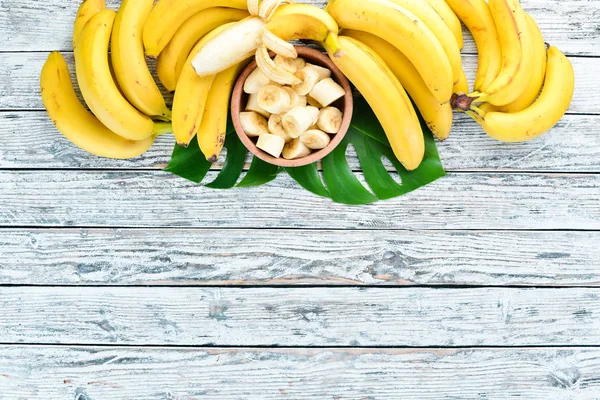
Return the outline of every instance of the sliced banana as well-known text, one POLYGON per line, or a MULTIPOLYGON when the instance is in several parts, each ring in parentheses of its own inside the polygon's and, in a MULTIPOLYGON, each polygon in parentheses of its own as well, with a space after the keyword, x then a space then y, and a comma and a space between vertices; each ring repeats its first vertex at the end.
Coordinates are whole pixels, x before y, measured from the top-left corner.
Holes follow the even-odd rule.
POLYGON ((319 73, 320 78, 318 79, 321 80, 326 79, 331 77, 331 70, 328 69, 324 67, 309 63, 305 63, 305 68, 309 67, 315 70, 319 73))
POLYGON ((294 61, 296 65, 296 71, 300 69, 305 67, 306 66, 306 62, 305 59, 298 57, 299 58, 295 58, 294 61))
POLYGON ((282 125, 282 115, 274 115, 269 118, 268 123, 269 132, 273 135, 279 136, 285 140, 285 144, 292 140, 292 139, 285 131, 282 125))
POLYGON ((318 82, 313 88, 310 93, 310 96, 320 103, 322 105, 326 107, 345 95, 345 90, 331 78, 327 78, 318 82))
MULTIPOLYGON (((279 55, 289 58, 296 58, 298 54, 295 47, 290 43, 280 38, 276 35, 267 29, 263 27, 262 38, 262 43, 270 50, 279 55)), ((294 71, 290 71, 293 73, 294 71)))
POLYGON ((268 49, 264 46, 260 46, 256 51, 255 57, 258 68, 272 81, 276 82, 283 85, 296 85, 301 83, 301 79, 295 76, 295 75, 276 65, 269 55, 268 49))
POLYGON ((297 138, 311 126, 315 123, 318 118, 318 109, 308 106, 310 107, 294 107, 282 117, 282 124, 285 131, 291 138, 297 138), (314 111, 316 109, 316 117, 314 111))
POLYGON ((300 84, 292 85, 292 87, 298 94, 302 95, 306 95, 310 93, 314 86, 318 83, 321 78, 320 72, 313 66, 308 64, 303 68, 299 69, 294 75, 302 81, 300 84))
POLYGON ((267 85, 260 89, 257 95, 258 103, 259 106, 272 114, 280 114, 290 109, 291 100, 289 95, 285 88, 273 85, 267 85))
POLYGON ((256 146, 260 149, 264 151, 274 157, 279 158, 284 148, 285 144, 285 140, 278 136, 266 133, 259 136, 256 146))
POLYGON ((299 138, 300 142, 305 145, 308 149, 319 150, 325 148, 331 141, 330 136, 326 133, 320 130, 316 129, 310 129, 305 132, 301 134, 299 138))
POLYGON ((266 76, 264 74, 259 68, 255 68, 249 75, 244 83, 244 92, 248 94, 256 94, 263 87, 270 83, 270 79, 266 76))
POLYGON ((281 55, 277 54, 274 59, 274 63, 279 67, 293 74, 297 73, 298 67, 298 66, 296 62, 297 58, 293 58, 285 57, 281 55))
POLYGON ((248 101, 246 107, 246 111, 253 111, 259 114, 265 118, 269 118, 272 114, 270 113, 261 107, 258 103, 258 94, 250 94, 248 98, 248 101))
POLYGON ((311 154, 311 150, 302 143, 300 139, 296 138, 285 145, 282 152, 283 157, 288 160, 301 158, 307 156, 311 154))
POLYGON ((303 107, 307 106, 307 101, 306 96, 300 96, 298 93, 288 86, 284 86, 283 89, 287 92, 290 97, 290 105, 288 109, 284 111, 287 112, 290 110, 294 107, 299 106, 303 107))
POLYGON ((319 129, 329 134, 334 134, 338 133, 341 127, 342 122, 343 118, 343 114, 338 108, 332 107, 326 107, 321 109, 318 118, 317 124, 319 129))
POLYGON ((240 122, 243 129, 246 134, 250 137, 257 137, 261 135, 269 133, 267 120, 262 116, 255 112, 251 111, 249 112, 244 112, 240 113, 240 122))
POLYGON ((318 108, 322 108, 323 106, 320 104, 313 98, 310 95, 306 95, 307 101, 308 104, 314 107, 318 108))

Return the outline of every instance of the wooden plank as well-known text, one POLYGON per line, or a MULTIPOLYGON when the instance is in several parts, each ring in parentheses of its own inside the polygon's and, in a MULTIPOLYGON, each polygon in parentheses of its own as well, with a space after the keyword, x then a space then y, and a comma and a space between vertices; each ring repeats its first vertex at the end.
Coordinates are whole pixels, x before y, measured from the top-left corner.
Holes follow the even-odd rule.
POLYGON ((294 398, 359 400, 372 399, 499 399, 514 398, 535 400, 544 399, 597 399, 600 388, 600 350, 596 348, 516 349, 241 349, 222 348, 206 349, 1 346, 0 351, 0 376, 4 398, 8 399, 97 400, 232 399, 249 399, 264 400, 294 398))
MULTIPOLYGON (((283 174, 270 184, 258 188, 221 191, 211 190, 166 173, 149 171, 132 172, 76 171, 1 171, 0 176, 0 226, 159 227, 284 228, 393 229, 563 229, 596 230, 600 229, 600 175, 536 174, 452 174, 408 195, 371 206, 344 206, 315 196, 302 189, 288 176, 283 174)), ((216 177, 213 171, 207 179, 216 177)))
MULTIPOLYGON (((60 6, 54 2, 36 2, 34 6, 26 0, 5 0, 0 5, 0 37, 5 38, 0 45, 0 51, 14 51, 67 50, 71 49, 72 26, 80 0, 65 0, 60 2, 60 6)), ((600 12, 600 5, 597 1, 577 0, 525 0, 523 6, 539 24, 546 41, 555 45, 572 55, 600 55, 600 47, 598 43, 600 35, 595 18, 600 12)), ((474 54, 476 49, 470 35, 466 34, 465 52, 474 54)), ((312 3, 322 6, 327 2, 322 0, 300 0, 304 3, 312 3)), ((120 0, 108 0, 107 3, 110 8, 117 9, 120 0)))
POLYGON ((455 346, 459 347, 488 346, 600 345, 600 288, 580 288, 544 289, 485 288, 471 289, 423 288, 203 288, 139 287, 134 290, 123 287, 3 287, 0 294, 0 343, 60 344, 98 344, 220 346, 365 346, 455 346))
MULTIPOLYGON (((47 53, 0 53, 0 109, 9 110, 42 110, 43 106, 39 92, 39 73, 47 57, 47 53)), ((597 78, 600 74, 600 58, 571 58, 576 73, 576 87, 574 97, 569 111, 575 113, 600 114, 600 94, 597 89, 597 78)), ((464 70, 472 83, 473 82, 477 63, 475 56, 464 56, 464 70)), ((72 53, 66 53, 65 57, 70 66, 74 77, 73 58, 72 53)), ((172 101, 172 95, 162 91, 169 105, 172 101)))
POLYGON ((600 232, 479 232, 457 231, 438 232, 408 231, 225 230, 132 229, 1 229, 0 234, 0 284, 31 285, 275 285, 306 284, 333 285, 529 285, 544 286, 600 285, 600 232))
MULTIPOLYGON (((450 171, 473 170, 513 171, 517 170, 524 171, 600 172, 600 116, 567 115, 553 131, 533 141, 519 144, 505 144, 495 141, 483 134, 479 126, 464 114, 456 114, 454 132, 450 139, 438 144, 440 155, 446 169, 450 171)), ((153 147, 144 155, 132 160, 117 160, 103 159, 84 152, 72 144, 58 133, 44 112, 13 111, 0 113, 0 168, 23 169, 33 168, 104 169, 116 168, 137 169, 161 169, 168 163, 174 143, 172 135, 159 137, 153 147)), ((353 150, 349 155, 349 163, 353 169, 359 170, 360 166, 353 150)), ((220 168, 221 164, 217 164, 215 168, 220 168)))

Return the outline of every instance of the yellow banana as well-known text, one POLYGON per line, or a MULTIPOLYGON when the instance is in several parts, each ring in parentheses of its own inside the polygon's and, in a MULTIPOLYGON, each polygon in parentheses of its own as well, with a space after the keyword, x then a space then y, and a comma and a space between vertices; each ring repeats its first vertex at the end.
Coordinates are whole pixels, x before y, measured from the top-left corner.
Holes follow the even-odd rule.
POLYGON ((420 0, 389 0, 412 13, 428 27, 438 40, 443 47, 452 68, 452 74, 453 82, 457 82, 460 77, 461 67, 462 63, 461 58, 460 49, 456 40, 452 32, 438 13, 426 1, 420 0))
MULTIPOLYGON (((132 158, 139 156, 148 150, 154 142, 154 135, 140 141, 134 141, 125 139, 109 130, 92 114, 83 107, 74 90, 67 65, 62 55, 58 52, 52 52, 43 67, 40 80, 42 99, 49 116, 59 131, 69 140, 83 150, 102 157, 121 159, 132 158)), ((167 131, 170 124, 163 123, 161 126, 167 131)))
POLYGON ((461 23, 458 17, 453 11, 445 0, 425 0, 440 16, 451 31, 455 38, 460 50, 463 50, 464 42, 461 23))
POLYGON ((507 112, 510 113, 520 111, 530 106, 537 98, 542 88, 544 82, 547 62, 546 47, 542 34, 535 20, 531 16, 526 15, 532 35, 531 39, 533 48, 531 53, 533 58, 532 74, 525 87, 525 91, 515 100, 511 103, 504 106, 494 107, 495 111, 507 112))
POLYGON ((84 0, 80 6, 76 15, 73 32, 72 43, 74 48, 76 47, 78 39, 85 25, 89 20, 92 16, 106 8, 105 0, 84 0))
POLYGON ((493 82, 500 72, 502 55, 498 33, 492 14, 488 5, 485 0, 446 0, 447 4, 451 7, 454 12, 470 31, 475 41, 478 51, 478 66, 476 78, 474 84, 474 90, 479 91, 488 86, 493 82))
POLYGON ((400 83, 406 90, 415 103, 427 125, 435 136, 440 140, 444 140, 449 136, 453 120, 452 109, 449 103, 440 104, 428 89, 425 83, 414 66, 407 57, 393 46, 384 40, 376 36, 366 32, 351 30, 343 30, 340 35, 353 38, 368 46, 379 55, 398 79, 400 83))
POLYGON ((151 74, 146 63, 142 39, 143 26, 152 8, 154 0, 123 0, 117 13, 111 37, 111 59, 113 68, 118 84, 126 98, 141 112, 148 116, 170 120, 171 112, 167 107, 164 99, 151 74))
POLYGON ((91 111, 107 128, 126 139, 135 140, 143 140, 155 134, 155 124, 150 118, 142 114, 126 100, 120 92, 111 74, 108 57, 108 50, 110 37, 116 14, 113 10, 105 9, 94 15, 84 27, 75 50, 75 57, 77 78, 82 95, 91 111))
POLYGON ((417 69, 431 91, 439 102, 449 101, 452 94, 453 82, 452 68, 444 49, 437 38, 425 24, 412 13, 388 0, 336 0, 328 4, 326 9, 334 18, 341 28, 358 30, 370 32, 389 42, 405 54, 417 69))
POLYGON ((424 156, 424 139, 418 118, 410 100, 401 84, 384 62, 378 55, 365 45, 353 38, 340 36, 339 41, 342 51, 337 55, 325 45, 330 57, 336 65, 350 80, 367 100, 381 124, 391 145, 395 155, 407 170, 414 170, 419 166, 424 156))
POLYGON ((143 42, 146 50, 146 54, 151 57, 157 57, 160 53, 167 45, 175 33, 184 22, 197 13, 205 9, 213 7, 227 7, 246 10, 247 4, 247 0, 159 0, 154 7, 145 24, 143 32, 143 42))
POLYGON ((493 111, 487 112, 473 106, 473 110, 468 112, 483 128, 488 135, 497 140, 507 142, 519 142, 531 140, 546 132, 556 125, 568 109, 574 90, 574 73, 570 61, 555 47, 550 47, 547 52, 547 70, 543 89, 538 99, 529 107, 521 111, 513 113, 506 113, 493 111))
POLYGON ((462 71, 461 69, 461 75, 459 81, 454 85, 453 89, 453 93, 458 94, 465 94, 469 92, 469 84, 466 76, 463 69, 462 71))
POLYGON ((192 65, 192 60, 203 47, 207 43, 221 32, 236 23, 227 23, 215 29, 206 35, 192 50, 185 63, 178 82, 173 101, 173 132, 177 142, 181 145, 187 146, 197 133, 200 127, 210 89, 216 75, 210 75, 203 77, 199 77, 196 73, 192 65))
POLYGON ((279 7, 264 28, 285 41, 302 39, 311 40, 327 43, 329 47, 335 51, 340 47, 337 41, 337 36, 339 29, 338 24, 330 14, 319 8, 306 4, 287 4, 279 7))
POLYGON ((157 70, 158 78, 167 90, 174 91, 183 66, 191 50, 194 46, 201 38, 214 29, 226 23, 242 20, 248 16, 248 12, 243 10, 223 7, 214 7, 200 11, 185 22, 177 31, 169 43, 159 55, 157 61, 157 70))
POLYGON ((209 92, 201 124, 197 134, 197 140, 200 148, 208 161, 212 162, 216 162, 222 150, 225 141, 227 122, 229 111, 229 104, 232 91, 238 76, 243 68, 247 65, 247 62, 242 62, 216 75, 209 92))

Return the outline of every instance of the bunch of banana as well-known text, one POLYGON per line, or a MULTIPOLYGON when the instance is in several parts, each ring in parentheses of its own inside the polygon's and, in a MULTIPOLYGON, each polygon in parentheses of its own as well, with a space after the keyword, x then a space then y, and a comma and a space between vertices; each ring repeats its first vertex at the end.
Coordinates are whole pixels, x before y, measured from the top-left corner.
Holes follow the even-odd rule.
POLYGON ((568 109, 574 90, 574 72, 569 60, 555 47, 547 48, 537 24, 523 9, 518 0, 460 0, 446 0, 456 14, 473 34, 479 53, 479 64, 474 87, 475 91, 468 94, 457 94, 452 98, 453 107, 468 114, 483 127, 484 131, 491 137, 503 142, 520 142, 530 140, 550 130, 562 117, 568 109))

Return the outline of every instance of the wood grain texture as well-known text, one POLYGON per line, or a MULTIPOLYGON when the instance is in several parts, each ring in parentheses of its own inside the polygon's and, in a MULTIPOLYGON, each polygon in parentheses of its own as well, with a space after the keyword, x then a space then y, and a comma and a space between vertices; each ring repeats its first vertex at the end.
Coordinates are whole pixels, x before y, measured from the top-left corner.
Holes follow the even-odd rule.
MULTIPOLYGON (((0 51, 14 51, 67 50, 71 49, 72 26, 80 0, 65 0, 60 2, 60 7, 53 2, 36 2, 34 6, 28 0, 5 0, 0 3, 0 37, 5 38, 0 45, 0 51)), ((600 6, 597 1, 577 0, 562 1, 558 0, 523 0, 523 8, 532 15, 540 26, 546 41, 562 49, 572 55, 600 55, 600 31, 598 21, 600 6)), ((466 34, 465 52, 474 54, 476 49, 470 35, 466 34)), ((301 0, 297 2, 316 4, 323 7, 326 1, 321 0, 301 0)), ((121 2, 117 0, 108 0, 107 5, 115 10, 121 2)))
POLYGON ((600 288, 578 288, 548 289, 482 288, 478 289, 418 288, 202 288, 138 287, 133 291, 126 287, 3 287, 0 294, 0 343, 58 344, 106 344, 212 346, 415 346, 454 346, 458 347, 489 346, 600 345, 600 288))
MULTIPOLYGON (((464 114, 456 114, 454 132, 448 140, 438 143, 440 156, 446 169, 450 171, 472 170, 503 171, 531 171, 600 172, 600 116, 567 115, 551 132, 533 141, 517 144, 507 144, 498 142, 485 135, 477 124, 464 114)), ((33 168, 102 169, 120 168, 133 169, 161 169, 169 162, 174 143, 172 135, 159 137, 153 147, 143 156, 130 160, 115 160, 99 158, 79 149, 59 134, 44 111, 30 112, 15 111, 0 113, 0 168, 23 169, 33 168)), ((349 154, 349 164, 355 171, 361 168, 352 150, 349 154)), ((220 168, 222 164, 218 162, 214 168, 220 168)))
POLYGON ((436 232, 414 231, 343 231, 275 230, 79 229, 42 230, 2 229, 0 233, 0 284, 29 285, 263 285, 317 284, 322 285, 524 285, 544 286, 600 285, 600 232, 477 232, 461 231, 436 232))
POLYGON ((597 399, 600 388, 600 350, 596 348, 517 349, 461 349, 451 350, 429 349, 353 349, 349 350, 319 349, 235 349, 227 348, 203 349, 125 348, 17 346, 1 346, 0 351, 0 375, 3 398, 13 400, 40 398, 48 400, 166 400, 214 399, 225 400, 243 399, 260 400, 300 398, 354 400, 377 399, 421 399, 425 400, 456 399, 500 399, 515 398, 531 400, 549 399, 566 400, 578 399, 587 400, 597 399))
MULTIPOLYGON (((39 75, 43 64, 47 57, 47 53, 0 53, 0 110, 43 110, 43 106, 39 91, 39 75)), ((574 113, 600 114, 600 96, 597 79, 600 74, 600 58, 570 58, 575 70, 576 80, 576 86, 574 96, 569 111, 574 113)), ((477 65, 476 56, 464 56, 464 63, 465 72, 472 83, 473 82, 477 65)), ((69 65, 74 79, 74 65, 72 53, 65 53, 65 59, 69 65)), ((172 94, 162 90, 168 104, 172 104, 172 94)), ((154 72, 154 63, 150 63, 150 67, 154 72)))
MULTIPOLYGON (((282 175, 270 184, 257 188, 236 190, 214 191, 166 173, 149 171, 132 172, 74 171, 2 171, 0 177, 0 226, 7 226, 157 227, 284 228, 395 229, 600 229, 600 175, 548 174, 452 174, 406 196, 368 206, 344 206, 315 196, 303 190, 288 176, 282 175)), ((208 179, 216 177, 213 171, 208 179)))

